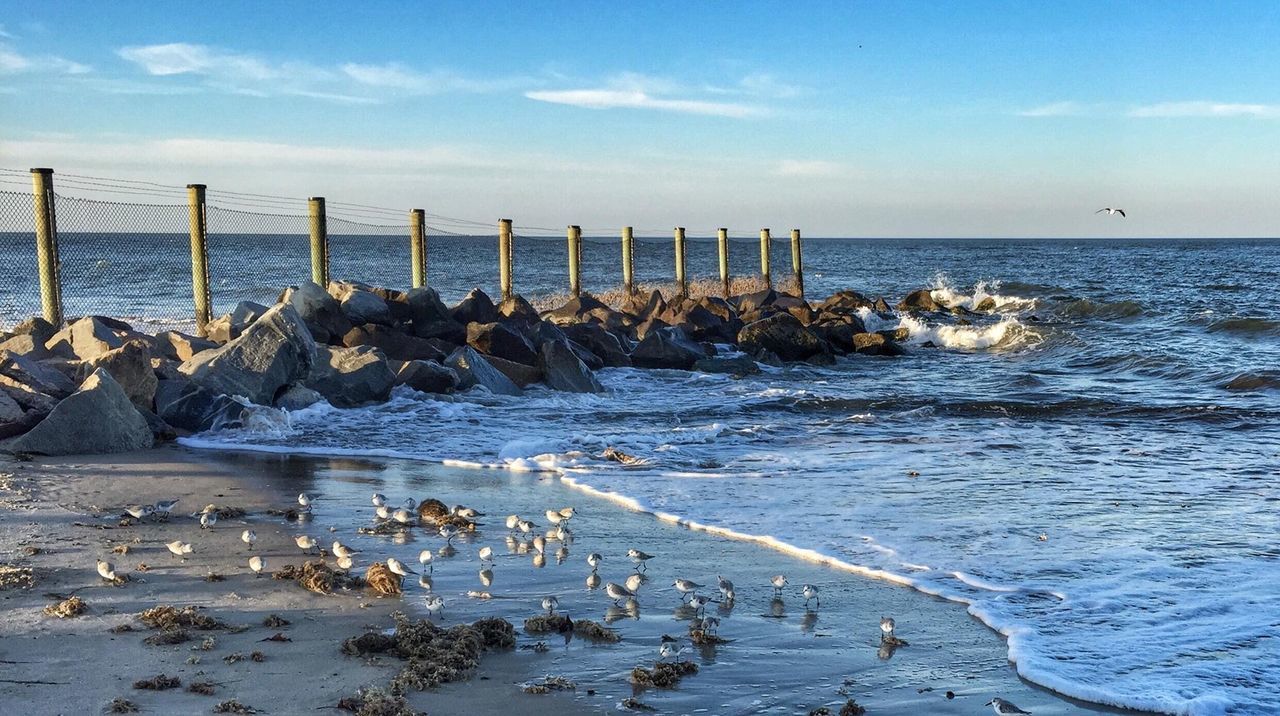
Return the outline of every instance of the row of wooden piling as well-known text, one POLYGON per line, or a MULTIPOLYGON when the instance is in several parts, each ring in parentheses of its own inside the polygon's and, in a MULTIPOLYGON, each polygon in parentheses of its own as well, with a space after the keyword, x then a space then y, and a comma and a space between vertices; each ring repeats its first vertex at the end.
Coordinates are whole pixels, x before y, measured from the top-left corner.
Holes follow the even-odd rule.
MULTIPOLYGON (((43 317, 57 327, 63 323, 60 274, 52 168, 34 168, 32 172, 37 258, 43 317)), ((196 323, 201 332, 212 319, 207 237, 206 185, 190 184, 188 190, 192 285, 196 323)), ((311 280, 322 286, 329 282, 329 256, 326 206, 324 197, 308 198, 311 280)), ((427 241, 424 209, 412 209, 409 213, 411 284, 414 288, 427 286, 427 241)), ((499 283, 503 300, 513 297, 514 237, 512 219, 501 219, 498 224, 499 283)), ((583 247, 581 227, 574 225, 567 228, 569 291, 573 297, 580 296, 583 247)), ((633 228, 628 226, 621 230, 623 288, 629 294, 636 290, 633 228)), ((688 295, 685 228, 677 226, 674 230, 675 283, 681 295, 688 295)), ((719 275, 725 297, 730 296, 729 251, 728 229, 720 227, 717 238, 719 275)), ((791 231, 791 260, 796 289, 802 297, 804 290, 801 234, 797 228, 791 231)), ((769 228, 760 229, 761 274, 767 285, 771 285, 771 237, 769 228)))

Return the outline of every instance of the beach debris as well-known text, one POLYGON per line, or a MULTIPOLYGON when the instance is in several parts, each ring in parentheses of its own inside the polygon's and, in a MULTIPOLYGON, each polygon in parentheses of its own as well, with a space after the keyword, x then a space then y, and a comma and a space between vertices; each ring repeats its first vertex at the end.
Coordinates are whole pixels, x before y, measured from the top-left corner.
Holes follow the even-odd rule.
POLYGON ((345 697, 340 700, 335 708, 339 710, 346 711, 362 716, 422 716, 423 712, 418 712, 411 709, 404 696, 383 688, 375 687, 368 687, 359 690, 355 697, 345 697))
POLYGON ((239 714, 255 714, 259 713, 256 709, 242 704, 236 700, 233 699, 221 702, 212 708, 214 713, 239 714))
POLYGON ((191 605, 179 608, 171 605, 157 605, 141 612, 138 618, 151 629, 174 629, 182 627, 187 627, 199 630, 212 630, 229 628, 226 623, 202 613, 202 607, 191 605))
POLYGON ((812 709, 808 712, 808 716, 830 716, 831 712, 830 708, 823 706, 812 709))
POLYGON ((34 571, 29 567, 20 566, 9 564, 0 565, 0 591, 12 589, 26 589, 35 585, 34 571))
POLYGON ((243 517, 248 513, 243 509, 236 506, 208 504, 199 512, 194 515, 208 514, 211 513, 216 514, 217 519, 233 519, 243 517))
POLYGON ((326 595, 333 594, 336 587, 347 590, 360 588, 365 583, 359 578, 333 571, 323 560, 312 560, 300 565, 285 565, 271 574, 274 579, 295 581, 304 588, 317 593, 326 595))
POLYGON ((269 641, 272 642, 292 642, 291 638, 287 636, 282 632, 277 632, 269 637, 259 640, 265 642, 269 641))
POLYGON ((848 699, 839 712, 837 716, 861 716, 866 713, 866 709, 860 705, 853 699, 848 699))
POLYGON ((130 624, 125 623, 114 626, 108 629, 109 633, 116 634, 125 633, 134 631, 134 627, 130 624))
POLYGON ((373 591, 382 596, 398 596, 402 594, 401 577, 393 572, 387 565, 381 562, 375 562, 366 569, 365 582, 373 591))
POLYGON ((194 682, 189 684, 186 690, 189 692, 204 695, 213 695, 216 688, 216 684, 209 682, 194 682))
POLYGON ((180 678, 161 674, 150 678, 136 681, 132 685, 134 689, 143 690, 166 690, 181 686, 180 678))
POLYGON ((276 614, 271 614, 263 619, 262 626, 269 628, 280 628, 291 625, 291 622, 276 614))
POLYGON ((570 680, 563 677, 547 675, 542 681, 525 685, 523 688, 524 693, 533 694, 546 694, 558 691, 563 691, 576 690, 576 684, 570 680))
POLYGON ((205 575, 204 580, 206 582, 213 583, 225 581, 225 577, 222 575, 214 572, 210 572, 205 575))
POLYGON ((909 646, 910 643, 892 634, 887 634, 882 636, 881 643, 884 646, 895 648, 909 646))
POLYGON ((594 621, 586 619, 580 619, 573 622, 573 630, 576 635, 594 642, 613 643, 619 642, 623 639, 619 633, 594 621))
POLYGON ((573 631, 574 623, 569 617, 562 615, 544 615, 540 614, 527 618, 524 622, 524 632, 531 634, 554 633, 563 633, 573 631))
POLYGON ((728 643, 728 640, 721 637, 706 627, 705 623, 695 621, 690 627, 689 634, 691 643, 697 646, 713 646, 728 643))
POLYGON ((121 697, 117 697, 110 702, 106 709, 108 713, 118 714, 131 713, 135 713, 139 712, 138 706, 133 702, 127 699, 121 697))
POLYGON ((62 618, 69 618, 78 616, 84 613, 87 609, 87 605, 79 596, 74 596, 54 604, 48 605, 43 608, 44 615, 62 618))
POLYGON ((240 652, 235 652, 224 657, 223 661, 228 664, 233 664, 238 662, 247 660, 259 663, 266 661, 265 653, 258 651, 253 651, 247 656, 240 652))
POLYGON ((21 552, 24 556, 33 557, 44 553, 46 551, 40 547, 32 545, 30 545, 23 548, 21 552))
POLYGON ((602 459, 616 462, 626 465, 633 465, 643 462, 639 459, 614 447, 607 447, 601 455, 602 459))
POLYGON ((270 508, 265 512, 270 516, 282 517, 290 521, 296 521, 310 513, 291 507, 283 509, 270 508))
POLYGON ((619 702, 620 709, 645 712, 656 712, 657 709, 644 703, 633 697, 628 697, 619 702))
POLYGON ((202 651, 210 651, 215 648, 217 641, 215 637, 211 635, 204 638, 201 643, 197 648, 202 651))
POLYGON ((419 519, 436 524, 441 524, 452 514, 447 505, 439 500, 432 498, 427 498, 419 503, 417 507, 417 512, 419 519))
POLYGON ((481 654, 486 651, 511 649, 515 647, 515 632, 511 623, 499 618, 482 619, 470 625, 461 625, 445 629, 427 620, 410 621, 402 612, 393 614, 397 626, 391 635, 372 632, 348 639, 342 645, 343 654, 362 655, 374 653, 390 653, 408 662, 391 682, 392 689, 398 691, 408 688, 422 690, 467 678, 478 665, 481 654))
POLYGON ((121 544, 113 547, 111 551, 115 554, 120 555, 127 555, 130 551, 132 547, 128 544, 121 544))
POLYGON ((485 600, 492 599, 492 594, 487 591, 471 590, 467 592, 466 596, 470 598, 485 600))
POLYGON ((186 642, 190 640, 191 636, 186 630, 175 628, 173 629, 166 629, 160 632, 144 638, 143 642, 148 645, 155 646, 172 645, 186 642))
POLYGON ((630 676, 630 683, 640 687, 675 688, 683 677, 698 673, 698 665, 688 660, 672 662, 657 662, 652 669, 638 666, 633 669, 630 676))

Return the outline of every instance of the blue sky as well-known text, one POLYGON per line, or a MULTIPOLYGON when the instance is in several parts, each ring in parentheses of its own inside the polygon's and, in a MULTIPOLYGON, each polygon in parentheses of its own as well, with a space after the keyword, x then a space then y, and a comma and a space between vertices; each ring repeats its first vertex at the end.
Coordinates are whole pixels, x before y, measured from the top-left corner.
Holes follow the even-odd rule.
POLYGON ((831 2, 827 3, 379 3, 238 3, 29 3, 7 9, 0 21, 0 167, 53 166, 57 171, 297 196, 405 207, 488 221, 509 215, 518 225, 599 227, 802 228, 812 236, 1276 236, 1280 229, 1280 4, 1270 2, 968 2, 831 2), (1130 218, 1094 216, 1101 206, 1123 206, 1130 218))

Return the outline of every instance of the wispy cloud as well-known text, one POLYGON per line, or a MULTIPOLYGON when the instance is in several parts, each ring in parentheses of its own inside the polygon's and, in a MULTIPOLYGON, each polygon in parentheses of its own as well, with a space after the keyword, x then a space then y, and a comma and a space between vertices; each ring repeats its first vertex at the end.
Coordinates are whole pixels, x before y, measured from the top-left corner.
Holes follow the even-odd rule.
POLYGON ((1165 118, 1188 117, 1235 117, 1280 118, 1280 104, 1223 103, 1206 101, 1184 101, 1182 102, 1166 102, 1137 107, 1127 112, 1130 117, 1158 117, 1165 118))
POLYGON ((75 75, 88 73, 93 69, 86 65, 53 55, 24 55, 10 45, 0 42, 0 74, 16 74, 20 73, 43 74, 66 74, 75 75))
POLYGON ((763 114, 765 109, 756 105, 699 98, 675 81, 632 73, 625 73, 611 78, 603 86, 579 89, 526 91, 524 96, 532 100, 598 110, 611 109, 640 109, 734 118, 743 118, 763 114))
POLYGON ((824 160, 808 160, 786 159, 778 162, 774 172, 777 176, 812 178, 844 175, 849 172, 844 165, 836 162, 824 160))
POLYGON ((1087 108, 1079 102, 1071 101, 1060 101, 1018 111, 1016 115, 1024 117, 1050 117, 1077 116, 1086 114, 1087 108))
POLYGON ((0 24, 0 38, 9 39, 14 39, 14 37, 11 33, 7 32, 4 25, 0 24))

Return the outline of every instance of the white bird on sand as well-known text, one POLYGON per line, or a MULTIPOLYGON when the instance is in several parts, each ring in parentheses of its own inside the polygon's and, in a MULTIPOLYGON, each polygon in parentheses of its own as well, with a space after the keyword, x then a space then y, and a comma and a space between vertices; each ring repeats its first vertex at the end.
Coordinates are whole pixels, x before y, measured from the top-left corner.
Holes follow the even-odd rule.
POLYGON ((593 552, 587 555, 586 560, 588 564, 592 569, 593 573, 597 571, 599 566, 603 559, 601 554, 593 552))
POLYGON ((459 517, 470 520, 475 519, 473 518, 484 516, 484 514, 472 508, 458 505, 452 508, 452 514, 459 517))
POLYGON ((317 540, 307 535, 297 535, 295 538, 295 544, 304 551, 309 552, 313 549, 318 549, 318 544, 317 540))
POLYGON ((478 556, 481 561, 491 563, 493 562, 493 549, 489 546, 483 546, 478 552, 478 556))
POLYGON ((416 515, 408 509, 401 508, 396 510, 392 513, 392 519, 399 524, 411 524, 416 519, 416 515))
POLYGON ((545 550, 547 541, 544 535, 536 535, 532 541, 532 546, 537 553, 541 554, 545 554, 545 550))
POLYGON ((381 507, 387 504, 385 495, 378 492, 374 492, 371 499, 372 505, 376 507, 381 507))
POLYGON ((434 616, 438 614, 442 614, 444 606, 444 600, 441 596, 432 594, 426 598, 425 603, 426 610, 428 611, 429 616, 434 616))
POLYGON ((240 537, 241 541, 247 545, 249 550, 252 550, 257 538, 255 530, 250 529, 244 529, 240 537))
POLYGON ((438 531, 440 536, 446 538, 446 545, 451 546, 452 539, 458 535, 458 528, 451 524, 443 524, 438 531))
POLYGON ((137 520, 142 520, 154 514, 155 510, 154 506, 149 505, 128 505, 123 509, 127 514, 137 520))
POLYGON ((400 576, 416 575, 416 572, 408 568, 396 558, 388 558, 386 562, 388 568, 391 572, 400 576))
POLYGON ((636 594, 648 579, 642 574, 638 572, 628 576, 624 582, 624 586, 636 594))
POLYGON ((634 598, 635 594, 633 591, 615 583, 610 582, 605 585, 605 591, 608 597, 613 600, 615 605, 625 599, 634 598))
POLYGON ((818 588, 810 584, 804 584, 802 587, 802 594, 805 600, 805 606, 807 607, 810 600, 816 600, 816 606, 820 608, 820 600, 818 588))
POLYGON ((297 500, 298 504, 305 510, 309 512, 312 507, 313 503, 319 496, 319 494, 307 493, 303 492, 298 495, 297 500))
POLYGON ((531 521, 522 519, 517 521, 517 527, 519 531, 525 534, 531 533, 538 526, 531 521))
POLYGON ((212 528, 216 523, 218 519, 218 515, 216 511, 208 511, 201 514, 200 521, 201 529, 205 529, 212 528))
POLYGON ((113 582, 117 579, 117 575, 115 571, 115 567, 113 563, 99 559, 96 564, 98 573, 102 579, 113 582))
POLYGON ((985 705, 992 706, 994 713, 1004 716, 1009 716, 1019 714, 1029 714, 1032 712, 1026 711, 1007 701, 1000 698, 994 698, 985 705))
POLYGON ((694 582, 690 580, 677 578, 673 584, 677 591, 681 593, 681 600, 683 601, 686 595, 694 594, 697 589, 701 589, 704 585, 694 582))
POLYGON ((894 619, 891 617, 882 617, 880 623, 880 627, 884 637, 893 636, 896 625, 894 619))
POLYGON ((775 596, 780 596, 783 589, 787 584, 787 578, 783 575, 779 574, 772 577, 770 581, 775 591, 775 596))
POLYGON ((332 551, 334 555, 340 558, 345 557, 350 557, 360 552, 353 549, 348 546, 343 544, 339 541, 335 540, 332 545, 332 551))
POLYGON ((423 568, 433 572, 433 563, 434 555, 430 549, 425 549, 419 552, 419 561, 423 568))
POLYGON ((664 640, 660 646, 659 651, 659 660, 671 658, 678 660, 685 648, 675 640, 669 641, 664 640))
POLYGON ((627 551, 628 556, 635 564, 637 569, 647 569, 647 561, 653 558, 653 556, 637 549, 633 548, 627 551))
POLYGON ((571 519, 575 516, 576 512, 576 508, 572 507, 566 507, 559 510, 560 516, 567 520, 571 519))
POLYGON ((185 560, 185 555, 189 554, 193 552, 193 546, 189 543, 183 542, 180 540, 176 540, 166 544, 166 546, 171 553, 176 556, 185 560))
POLYGON ((507 516, 505 522, 506 526, 509 531, 514 531, 516 530, 521 519, 518 514, 512 514, 507 516))
POLYGON ((560 511, 548 509, 544 513, 549 524, 557 526, 567 519, 558 512, 560 511))
POLYGON ((694 613, 696 614, 703 611, 708 604, 712 602, 710 597, 703 595, 698 595, 694 594, 690 599, 689 605, 694 609, 694 613))
POLYGON ((548 615, 554 615, 555 610, 558 606, 558 599, 553 596, 548 596, 543 598, 541 602, 542 608, 548 612, 548 615))
POLYGON ((260 555, 254 555, 249 558, 248 563, 249 567, 255 574, 255 576, 261 576, 261 574, 265 568, 266 564, 265 559, 260 555))
POLYGON ((733 601, 734 587, 733 582, 721 576, 717 575, 718 584, 718 588, 722 596, 722 599, 728 601, 733 601))
POLYGON ((180 498, 176 498, 171 500, 165 500, 157 501, 154 508, 154 513, 162 516, 167 519, 175 506, 180 500, 180 498))
MULTIPOLYGON (((1095 212, 1095 214, 1105 212, 1109 215, 1119 214, 1120 215, 1127 218, 1124 210, 1120 208, 1112 208, 1108 207, 1106 208, 1102 208, 1095 212)), ((1009 712, 1012 713, 1017 713, 1015 712, 1009 712)))
POLYGON ((348 555, 346 556, 338 556, 336 559, 336 564, 339 569, 343 571, 348 571, 354 567, 354 559, 348 555))
POLYGON ((385 520, 390 520, 393 513, 392 509, 386 505, 376 506, 375 513, 378 519, 385 520))

